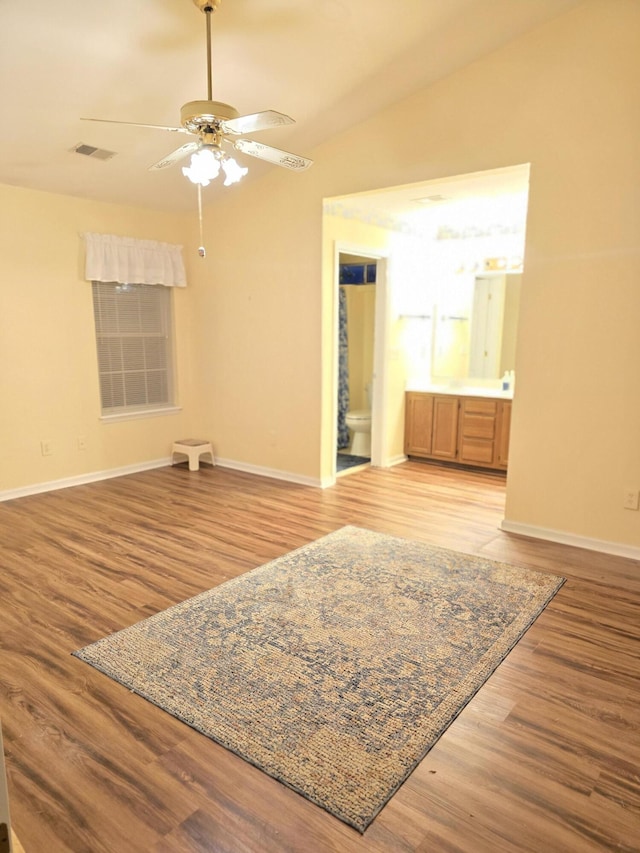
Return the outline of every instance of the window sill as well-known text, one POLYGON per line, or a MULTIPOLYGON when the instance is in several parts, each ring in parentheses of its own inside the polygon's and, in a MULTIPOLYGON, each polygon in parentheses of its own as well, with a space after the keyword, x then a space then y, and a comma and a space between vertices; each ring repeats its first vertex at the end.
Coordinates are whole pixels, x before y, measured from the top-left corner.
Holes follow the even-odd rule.
POLYGON ((177 406, 162 407, 162 408, 123 412, 115 414, 101 415, 99 420, 105 423, 109 423, 133 420, 155 417, 159 417, 176 414, 182 411, 181 407, 177 406))

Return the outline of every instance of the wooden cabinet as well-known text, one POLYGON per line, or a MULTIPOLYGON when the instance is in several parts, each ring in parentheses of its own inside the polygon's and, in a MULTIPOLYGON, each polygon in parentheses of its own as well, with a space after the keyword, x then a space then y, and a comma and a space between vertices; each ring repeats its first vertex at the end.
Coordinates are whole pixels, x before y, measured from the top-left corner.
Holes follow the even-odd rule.
POLYGON ((405 438, 405 453, 410 456, 456 462, 466 465, 506 470, 508 461, 509 436, 511 412, 511 401, 491 398, 433 394, 424 392, 406 392, 405 438))
POLYGON ((409 455, 430 457, 455 460, 457 454, 458 398, 447 395, 436 395, 420 393, 407 393, 406 398, 405 429, 405 452, 409 455))
POLYGON ((405 452, 410 455, 423 456, 430 456, 432 446, 433 396, 429 394, 420 394, 408 393, 406 397, 405 420, 405 452))
POLYGON ((489 399, 469 398, 461 398, 459 402, 460 431, 459 452, 458 461, 465 464, 493 466, 495 460, 496 450, 495 444, 496 430, 497 401, 489 399))
POLYGON ((498 467, 506 469, 508 464, 512 405, 512 401, 500 401, 498 411, 498 429, 496 462, 498 467))
POLYGON ((458 416, 458 401, 456 397, 444 395, 442 396, 434 396, 433 403, 432 444, 431 455, 437 458, 456 460, 457 452, 458 416))

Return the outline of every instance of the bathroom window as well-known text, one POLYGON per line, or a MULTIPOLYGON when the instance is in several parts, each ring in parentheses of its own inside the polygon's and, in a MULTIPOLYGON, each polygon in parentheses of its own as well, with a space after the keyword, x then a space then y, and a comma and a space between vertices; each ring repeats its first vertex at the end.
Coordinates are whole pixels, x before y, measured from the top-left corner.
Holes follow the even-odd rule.
POLYGON ((93 281, 92 286, 102 416, 130 415, 137 413, 146 414, 174 407, 173 390, 171 288, 154 285, 104 283, 93 281))
POLYGON ((339 284, 355 284, 376 283, 376 262, 371 263, 341 263, 339 269, 339 284))

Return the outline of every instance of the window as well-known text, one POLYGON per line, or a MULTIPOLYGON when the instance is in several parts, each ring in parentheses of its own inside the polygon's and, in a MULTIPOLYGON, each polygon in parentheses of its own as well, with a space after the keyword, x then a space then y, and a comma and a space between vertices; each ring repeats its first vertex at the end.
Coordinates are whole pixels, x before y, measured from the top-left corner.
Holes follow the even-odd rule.
POLYGON ((171 290, 167 287, 155 285, 103 283, 92 282, 102 415, 113 415, 149 411, 173 407, 171 290))
POLYGON ((355 284, 376 283, 376 261, 369 263, 340 263, 339 268, 339 284, 355 284))

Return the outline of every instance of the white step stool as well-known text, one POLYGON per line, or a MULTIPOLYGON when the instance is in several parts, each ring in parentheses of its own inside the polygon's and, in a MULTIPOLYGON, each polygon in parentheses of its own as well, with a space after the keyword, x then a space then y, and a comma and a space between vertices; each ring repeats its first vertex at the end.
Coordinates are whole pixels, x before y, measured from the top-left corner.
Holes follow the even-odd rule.
POLYGON ((199 465, 200 457, 207 454, 210 455, 212 465, 216 466, 211 443, 205 440, 195 439, 183 439, 174 442, 172 449, 172 466, 174 463, 174 456, 177 454, 189 457, 188 458, 190 472, 199 470, 199 465))

